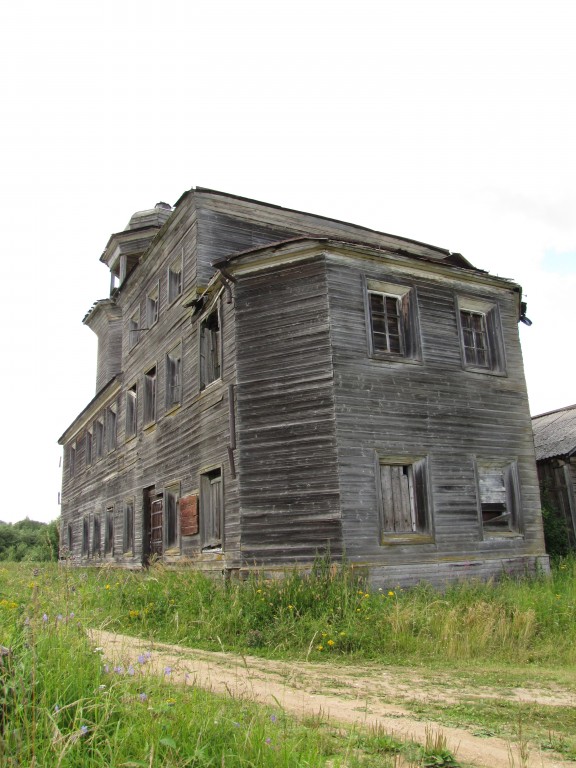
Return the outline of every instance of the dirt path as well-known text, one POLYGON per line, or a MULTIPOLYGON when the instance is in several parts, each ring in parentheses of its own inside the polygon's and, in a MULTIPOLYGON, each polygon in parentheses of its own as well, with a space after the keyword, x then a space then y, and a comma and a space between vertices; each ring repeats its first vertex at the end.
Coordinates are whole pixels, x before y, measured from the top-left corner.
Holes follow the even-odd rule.
MULTIPOLYGON (((473 689, 438 687, 403 668, 400 675, 386 667, 343 667, 326 664, 272 661, 254 657, 198 650, 147 641, 102 631, 92 631, 91 636, 94 646, 101 647, 108 663, 137 666, 137 656, 149 652, 150 656, 144 667, 149 673, 163 675, 167 666, 171 668, 171 680, 205 688, 217 693, 227 693, 236 698, 245 698, 272 706, 278 706, 298 717, 320 717, 324 720, 384 729, 392 735, 421 743, 425 742, 427 728, 443 732, 449 748, 460 761, 482 768, 511 768, 516 765, 531 768, 550 768, 573 767, 574 763, 553 758, 531 746, 528 762, 521 762, 517 746, 501 738, 475 736, 465 729, 448 727, 436 723, 417 720, 409 710, 401 705, 401 701, 453 701, 473 697, 505 698, 501 691, 484 686, 473 689)), ((554 705, 576 706, 576 696, 569 693, 519 689, 506 690, 505 699, 554 705)))

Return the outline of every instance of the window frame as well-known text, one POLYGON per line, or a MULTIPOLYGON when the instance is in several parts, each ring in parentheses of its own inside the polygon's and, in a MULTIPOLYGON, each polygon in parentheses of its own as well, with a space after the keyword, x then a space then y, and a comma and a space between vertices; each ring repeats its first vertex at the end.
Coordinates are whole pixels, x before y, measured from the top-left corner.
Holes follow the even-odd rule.
POLYGON ((425 455, 386 456, 378 454, 376 458, 376 480, 378 503, 380 540, 381 544, 425 544, 434 542, 433 509, 429 464, 429 457, 425 455), (407 502, 410 506, 411 529, 403 528, 397 523, 397 517, 400 511, 398 507, 407 502), (402 477, 406 477, 406 488, 402 489, 402 477), (387 521, 391 517, 393 521, 393 529, 387 521), (389 473, 383 472, 383 468, 391 468, 389 473), (397 471, 402 468, 402 475, 397 471))
MULTIPOLYGON (((368 354, 370 358, 392 362, 411 363, 421 364, 422 360, 422 353, 418 301, 416 286, 387 280, 363 276, 363 288, 368 354), (398 310, 397 317, 399 344, 400 350, 385 349, 379 348, 375 338, 375 320, 371 295, 383 296, 383 306, 387 307, 385 299, 394 299, 398 310)), ((389 325, 385 320, 386 336, 389 337, 389 325)))
POLYGON ((137 308, 130 316, 128 322, 128 351, 133 350, 138 344, 140 340, 141 325, 140 308, 137 308))
POLYGON ((163 520, 164 528, 163 535, 165 549, 172 549, 179 546, 179 518, 180 482, 172 483, 165 487, 164 492, 163 520))
POLYGON ((95 513, 94 516, 92 530, 93 528, 92 545, 92 557, 101 556, 102 552, 101 529, 101 521, 99 515, 95 513))
POLYGON ((173 346, 166 354, 165 359, 165 407, 168 412, 173 410, 181 406, 183 397, 183 353, 182 340, 177 345, 173 346))
POLYGON ((90 552, 90 532, 89 534, 90 525, 89 516, 85 515, 82 520, 82 548, 81 552, 82 556, 88 557, 90 552))
POLYGON ((158 280, 148 292, 146 296, 146 326, 149 331, 159 320, 160 300, 160 283, 158 280))
POLYGON ((114 451, 117 447, 118 412, 118 406, 116 402, 108 404, 105 412, 106 444, 106 449, 107 453, 114 451))
POLYGON ((476 456, 475 462, 478 520, 481 540, 492 539, 523 537, 521 495, 519 473, 517 460, 487 458, 476 456), (501 506, 502 502, 496 501, 504 494, 506 511, 508 516, 507 527, 490 527, 490 519, 486 519, 489 514, 497 511, 488 507, 501 506), (482 479, 500 475, 502 483, 501 490, 493 481, 482 479))
POLYGON ((199 486, 200 526, 201 552, 224 552, 224 474, 221 466, 210 469, 201 473, 199 486), (214 489, 216 483, 220 483, 215 495, 214 489), (215 496, 219 509, 214 507, 215 496))
POLYGON ((143 426, 146 427, 155 423, 157 419, 157 385, 158 381, 157 374, 157 367, 155 363, 154 365, 144 372, 143 379, 143 426))
POLYGON ((133 438, 137 435, 138 415, 138 387, 137 383, 135 383, 125 391, 125 439, 129 440, 133 438))
POLYGON ((112 505, 107 507, 106 506, 105 515, 104 548, 104 554, 107 556, 114 556, 114 513, 114 506, 112 505))
POLYGON ((502 327, 499 306, 495 300, 479 297, 458 295, 456 297, 456 311, 462 368, 468 371, 493 375, 506 376, 506 361, 502 327), (463 321, 463 315, 470 315, 482 318, 486 342, 486 355, 487 359, 485 365, 467 359, 467 349, 476 349, 476 345, 466 344, 466 334, 467 330, 463 321))
POLYGON ((68 452, 68 470, 69 478, 74 478, 76 474, 77 468, 77 444, 75 440, 74 442, 69 445, 68 452))
POLYGON ((94 448, 93 453, 93 460, 96 462, 103 458, 104 454, 105 437, 104 430, 104 419, 100 416, 94 420, 93 425, 94 448))
POLYGON ((134 498, 129 498, 124 500, 123 521, 123 554, 133 553, 134 549, 134 535, 135 531, 134 526, 134 498))
POLYGON ((183 293, 184 272, 183 271, 183 251, 177 258, 172 260, 167 270, 167 300, 170 307, 183 293))
POLYGON ((85 463, 86 467, 92 466, 93 462, 93 428, 88 428, 86 432, 85 439, 85 463))
POLYGON ((224 361, 223 357, 222 328, 222 315, 219 299, 214 306, 199 319, 199 339, 198 343, 199 365, 199 387, 202 392, 214 383, 222 380, 224 361), (213 317, 217 323, 217 329, 207 327, 213 317), (216 339, 216 345, 213 344, 216 339))

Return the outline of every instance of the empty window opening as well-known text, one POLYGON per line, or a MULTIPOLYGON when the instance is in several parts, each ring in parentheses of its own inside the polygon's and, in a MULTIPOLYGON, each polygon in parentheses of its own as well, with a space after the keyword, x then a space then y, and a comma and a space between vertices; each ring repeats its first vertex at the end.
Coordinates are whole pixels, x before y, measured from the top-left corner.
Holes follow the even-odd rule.
POLYGON ((88 517, 84 517, 82 523, 82 556, 88 556, 89 552, 89 521, 88 517))
POLYGON ((155 366, 144 374, 144 425, 154 422, 156 418, 156 368, 155 366))
POLYGON ((183 282, 182 259, 180 258, 171 265, 168 270, 168 302, 172 303, 177 297, 181 295, 183 282))
POLYGON ((158 321, 159 311, 159 288, 157 284, 155 288, 148 293, 146 301, 146 323, 148 330, 158 321))
POLYGON ((124 507, 124 519, 123 542, 123 549, 124 553, 133 552, 134 540, 134 500, 126 500, 124 507))
POLYGON ((181 403, 182 377, 182 356, 181 345, 170 351, 166 357, 166 407, 170 408, 181 403))
POLYGON ((95 514, 93 524, 93 532, 92 551, 92 555, 96 556, 101 554, 101 532, 100 519, 98 515, 95 514))
POLYGON ((218 310, 215 310, 202 321, 200 325, 200 387, 203 389, 221 377, 221 335, 218 310))
POLYGON ((114 507, 109 507, 106 509, 105 530, 105 554, 110 555, 114 555, 114 507))
POLYGON ((166 547, 173 547, 177 545, 178 541, 178 515, 179 493, 179 485, 169 487, 165 491, 165 514, 166 536, 166 547))
POLYGON ((132 314, 133 315, 129 318, 128 327, 128 349, 130 350, 134 348, 138 343, 140 339, 140 311, 138 310, 132 314))
POLYGON ((481 519, 483 532, 487 534, 496 534, 516 531, 518 527, 519 496, 517 470, 515 463, 504 466, 478 466, 478 475, 481 519))
POLYGON ((91 429, 86 431, 85 446, 85 460, 86 466, 91 466, 93 458, 92 454, 93 448, 93 433, 91 429))
POLYGON ((106 413, 106 429, 107 451, 110 452, 114 450, 117 444, 117 407, 115 403, 108 406, 106 413))
POLYGON ((103 420, 99 418, 94 423, 94 451, 96 460, 102 458, 104 451, 104 425, 103 420))
POLYGON ((126 417, 125 432, 127 438, 133 437, 137 431, 137 386, 135 383, 126 393, 126 417))

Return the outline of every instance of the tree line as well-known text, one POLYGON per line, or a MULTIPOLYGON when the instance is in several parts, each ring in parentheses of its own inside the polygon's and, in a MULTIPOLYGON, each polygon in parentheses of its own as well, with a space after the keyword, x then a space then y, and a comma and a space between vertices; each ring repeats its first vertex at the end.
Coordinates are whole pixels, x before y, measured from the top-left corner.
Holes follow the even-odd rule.
POLYGON ((44 562, 58 559, 59 535, 59 526, 58 519, 46 524, 26 518, 13 524, 0 522, 0 561, 39 561, 44 562))

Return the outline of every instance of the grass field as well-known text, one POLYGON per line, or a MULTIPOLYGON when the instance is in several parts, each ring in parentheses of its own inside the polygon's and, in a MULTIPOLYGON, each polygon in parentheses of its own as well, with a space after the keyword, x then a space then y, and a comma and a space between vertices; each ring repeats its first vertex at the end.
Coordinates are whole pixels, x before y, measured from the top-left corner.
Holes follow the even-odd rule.
MULTIPOLYGON (((309 577, 290 572, 283 581, 215 582, 189 570, 167 570, 159 566, 137 573, 103 568, 83 570, 47 564, 3 564, 0 568, 0 643, 12 651, 3 657, 0 766, 219 766, 333 766, 456 765, 437 739, 422 747, 401 743, 384 734, 317 728, 289 719, 284 713, 174 685, 168 673, 160 680, 141 676, 138 669, 108 670, 87 641, 85 629, 93 627, 210 650, 227 650, 269 657, 341 664, 365 662, 420 668, 425 676, 440 672, 461 679, 472 676, 482 685, 554 684, 573 691, 576 654, 576 560, 568 559, 555 564, 551 578, 455 586, 440 594, 425 586, 405 592, 393 586, 372 592, 348 568, 338 569, 320 560, 309 577)), ((457 722, 518 739, 519 729, 550 745, 567 758, 576 759, 576 721, 570 708, 522 707, 481 700, 463 706, 413 703, 416 714, 450 724, 457 722)))

